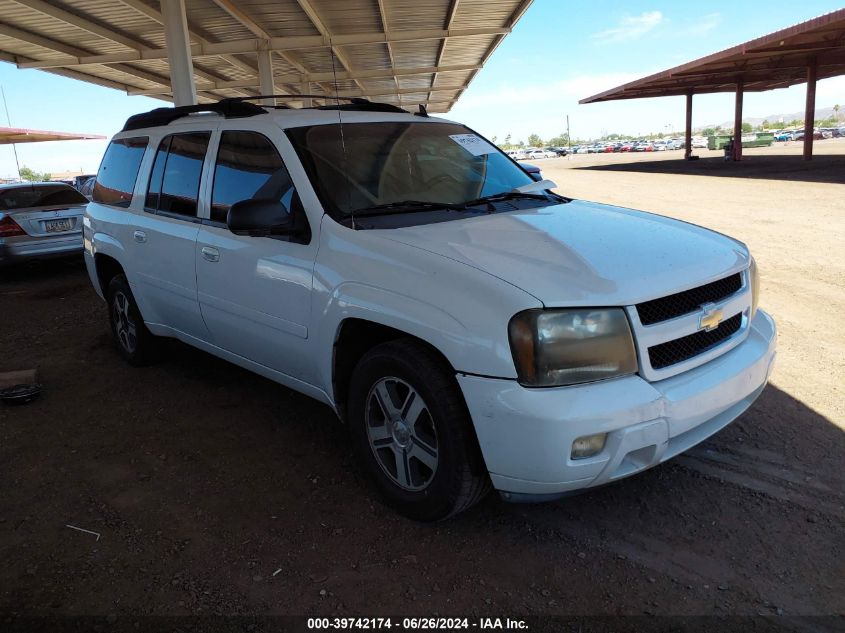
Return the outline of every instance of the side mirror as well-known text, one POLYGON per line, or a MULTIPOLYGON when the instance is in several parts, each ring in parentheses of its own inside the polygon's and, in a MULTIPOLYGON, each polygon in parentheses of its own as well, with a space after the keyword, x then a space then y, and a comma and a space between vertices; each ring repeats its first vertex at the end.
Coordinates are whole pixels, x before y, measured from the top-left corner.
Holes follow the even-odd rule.
POLYGON ((256 237, 264 237, 272 235, 291 235, 297 232, 293 216, 279 200, 265 199, 248 199, 234 203, 230 208, 227 214, 227 226, 230 231, 238 235, 246 235, 256 237))

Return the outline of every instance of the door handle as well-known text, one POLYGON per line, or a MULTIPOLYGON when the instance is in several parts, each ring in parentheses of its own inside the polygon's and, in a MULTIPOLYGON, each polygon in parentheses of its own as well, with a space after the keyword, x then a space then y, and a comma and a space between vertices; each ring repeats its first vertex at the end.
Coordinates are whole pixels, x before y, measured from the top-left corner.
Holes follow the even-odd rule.
POLYGON ((219 261, 220 257, 219 251, 215 248, 206 246, 207 247, 202 247, 201 251, 203 258, 210 262, 215 262, 219 261))
POLYGON ((147 240, 147 235, 143 231, 135 230, 133 236, 135 241, 139 243, 145 243, 147 240))

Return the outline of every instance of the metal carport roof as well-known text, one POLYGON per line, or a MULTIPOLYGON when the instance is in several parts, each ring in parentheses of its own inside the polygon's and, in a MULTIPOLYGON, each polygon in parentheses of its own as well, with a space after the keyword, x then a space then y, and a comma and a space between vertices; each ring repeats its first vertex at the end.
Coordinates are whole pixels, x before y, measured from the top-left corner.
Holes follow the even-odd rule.
POLYGON ((845 9, 841 9, 670 69, 617 87, 580 100, 582 104, 624 99, 719 92, 734 91, 738 80, 742 80, 744 91, 763 91, 807 82, 807 67, 815 65, 818 79, 845 74, 845 9))
POLYGON ((0 145, 50 141, 73 140, 104 139, 108 137, 101 135, 62 132, 28 129, 4 127, 0 127, 0 145))
POLYGON ((21 68, 36 68, 128 92, 171 100, 179 79, 192 76, 198 101, 212 101, 226 96, 259 95, 259 87, 272 86, 277 93, 360 96, 412 108, 423 102, 433 113, 449 110, 533 0, 273 0, 60 0, 0 0, 0 58, 21 68), (171 64, 174 49, 172 27, 181 17, 193 67, 185 74, 171 64))
MULTIPOLYGON (((691 158, 692 99, 694 94, 721 92, 735 92, 734 140, 741 137, 743 93, 750 91, 762 91, 786 87, 807 82, 804 137, 804 157, 809 160, 812 156, 816 80, 845 74, 845 9, 840 9, 653 75, 617 87, 580 100, 581 104, 615 100, 680 95, 686 95, 686 158, 691 158)), ((742 156, 742 143, 737 142, 732 145, 733 158, 739 161, 742 156)))

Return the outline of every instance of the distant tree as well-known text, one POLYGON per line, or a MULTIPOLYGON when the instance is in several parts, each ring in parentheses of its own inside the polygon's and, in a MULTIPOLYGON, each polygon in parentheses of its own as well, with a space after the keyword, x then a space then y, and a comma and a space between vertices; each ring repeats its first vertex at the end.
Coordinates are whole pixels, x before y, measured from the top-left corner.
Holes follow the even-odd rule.
POLYGON ((758 128, 762 130, 767 129, 771 128, 771 123, 766 119, 764 119, 758 128))
POLYGON ((718 132, 717 128, 709 127, 701 131, 702 136, 708 137, 714 135, 716 135, 718 132))
POLYGON ((838 103, 833 106, 835 117, 835 118, 838 122, 839 118, 840 106, 838 103))
POLYGON ((548 144, 551 146, 563 146, 567 145, 569 140, 567 135, 565 132, 548 140, 548 144))
POLYGON ((508 147, 512 147, 512 143, 511 141, 512 137, 511 134, 507 134, 504 140, 504 146, 510 148, 508 147))
POLYGON ((493 144, 497 144, 498 137, 495 135, 491 137, 491 140, 493 144))
POLYGON ((521 140, 516 143, 516 147, 522 148, 525 147, 525 142, 521 140))
POLYGON ((536 134, 531 134, 528 138, 528 145, 538 147, 543 145, 543 142, 540 136, 536 134))
POLYGON ((741 125, 741 131, 744 133, 748 133, 752 132, 754 128, 751 124, 747 122, 743 122, 741 125))
POLYGON ((20 169, 20 175, 22 179, 31 182, 40 182, 49 181, 51 177, 51 174, 47 172, 38 172, 28 167, 25 166, 20 169))

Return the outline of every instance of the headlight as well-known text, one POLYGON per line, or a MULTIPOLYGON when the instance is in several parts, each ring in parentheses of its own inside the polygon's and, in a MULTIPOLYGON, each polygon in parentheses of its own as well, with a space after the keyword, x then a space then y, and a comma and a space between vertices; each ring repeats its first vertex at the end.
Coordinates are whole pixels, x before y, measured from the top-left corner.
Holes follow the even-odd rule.
POLYGON ((635 373, 637 369, 636 354, 628 321, 622 308, 607 309, 529 310, 515 315, 509 323, 509 340, 520 384, 531 387, 561 386, 594 381, 635 373))
POLYGON ((749 278, 749 282, 752 294, 752 301, 750 318, 751 316, 752 320, 756 313, 759 303, 760 288, 759 281, 759 274, 755 259, 752 256, 750 266, 748 270, 749 278))

